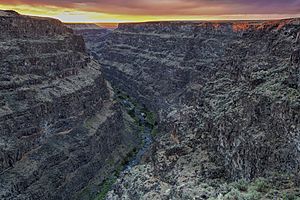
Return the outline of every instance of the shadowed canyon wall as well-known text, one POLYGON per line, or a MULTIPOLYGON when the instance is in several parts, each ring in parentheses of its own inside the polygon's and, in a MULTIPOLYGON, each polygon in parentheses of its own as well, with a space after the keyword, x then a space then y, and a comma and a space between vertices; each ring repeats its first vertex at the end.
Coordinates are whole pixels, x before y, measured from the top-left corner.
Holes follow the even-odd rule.
POLYGON ((81 36, 74 35, 72 30, 64 26, 60 21, 52 19, 23 16, 11 11, 0 11, 0 71, 0 199, 83 199, 81 193, 95 180, 100 184, 103 179, 114 170, 114 165, 119 162, 136 146, 137 137, 128 132, 121 108, 113 100, 113 92, 109 85, 104 79, 100 71, 100 65, 94 61, 87 55, 84 42, 81 36), (107 165, 109 158, 111 165, 107 165))

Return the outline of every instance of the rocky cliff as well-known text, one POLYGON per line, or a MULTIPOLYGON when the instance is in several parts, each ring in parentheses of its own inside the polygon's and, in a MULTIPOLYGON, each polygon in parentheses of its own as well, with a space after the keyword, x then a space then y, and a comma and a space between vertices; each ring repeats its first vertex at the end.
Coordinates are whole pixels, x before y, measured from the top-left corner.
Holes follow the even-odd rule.
POLYGON ((286 193, 272 193, 270 185, 274 186, 275 191, 290 191, 299 189, 300 142, 300 19, 289 19, 274 21, 208 22, 159 22, 128 24, 121 24, 115 31, 104 38, 98 39, 84 34, 90 52, 102 64, 105 76, 116 87, 125 91, 156 112, 160 120, 160 133, 157 137, 152 153, 147 162, 132 169, 128 174, 121 178, 108 198, 113 199, 134 199, 138 198, 151 199, 206 199, 210 198, 240 199, 237 193, 254 190, 254 194, 241 194, 241 199, 283 198, 286 193), (263 186, 260 181, 254 182, 250 189, 246 187, 228 188, 227 182, 242 179, 246 181, 254 180, 259 177, 267 177, 268 190, 252 189, 258 185, 263 186))
POLYGON ((89 199, 97 194, 102 182, 136 145, 137 137, 129 131, 128 124, 124 118, 122 110, 113 100, 113 91, 103 77, 100 70, 100 66, 87 55, 83 38, 74 34, 72 30, 63 25, 60 21, 52 19, 23 16, 13 11, 0 11, 0 71, 0 199, 6 200, 29 199, 89 199))
MULTIPOLYGON (((83 36, 84 39, 86 44, 89 48, 90 49, 98 49, 100 45, 101 46, 104 46, 105 41, 108 36, 112 31, 112 29, 104 28, 101 27, 95 24, 66 24, 67 26, 73 30, 75 34, 83 36)), ((90 51, 90 54, 95 58, 97 58, 98 55, 92 51, 90 51)))

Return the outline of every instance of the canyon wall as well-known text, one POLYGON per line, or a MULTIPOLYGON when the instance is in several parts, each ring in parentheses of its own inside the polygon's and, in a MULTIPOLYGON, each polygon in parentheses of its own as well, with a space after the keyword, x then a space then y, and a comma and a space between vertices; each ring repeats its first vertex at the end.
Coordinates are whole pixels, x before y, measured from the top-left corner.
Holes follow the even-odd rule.
MULTIPOLYGON (((258 177, 271 177, 275 174, 288 174, 295 178, 299 176, 300 156, 300 19, 289 19, 288 20, 224 22, 160 22, 125 24, 120 24, 118 29, 103 38, 88 37, 88 30, 83 34, 90 52, 101 63, 105 77, 116 87, 126 92, 157 113, 160 120, 160 132, 148 162, 135 168, 117 184, 109 199, 127 198, 132 199, 142 195, 145 199, 161 198, 190 199, 202 192, 201 183, 210 180, 235 180, 242 179, 251 180, 258 177), (146 180, 148 184, 141 184, 146 180)), ((293 184, 299 184, 299 180, 293 180, 293 184)))
POLYGON ((129 131, 128 124, 124 118, 122 109, 113 99, 114 94, 110 86, 104 79, 100 70, 100 65, 91 59, 86 52, 85 45, 82 37, 74 34, 72 30, 63 25, 60 21, 53 19, 23 16, 13 11, 0 11, 0 104, 0 200, 35 199, 90 199, 89 193, 93 197, 101 187, 101 183, 133 148, 137 146, 137 137, 129 131))

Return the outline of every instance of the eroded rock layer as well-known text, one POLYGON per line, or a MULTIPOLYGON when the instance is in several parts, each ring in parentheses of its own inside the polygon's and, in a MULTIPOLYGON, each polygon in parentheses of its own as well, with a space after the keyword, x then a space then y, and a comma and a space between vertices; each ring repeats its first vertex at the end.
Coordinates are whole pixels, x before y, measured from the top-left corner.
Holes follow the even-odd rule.
MULTIPOLYGON (((120 88, 136 98, 150 108, 158 112, 162 135, 157 137, 157 142, 153 149, 152 161, 137 167, 122 179, 109 198, 117 199, 122 197, 130 199, 141 197, 152 199, 158 198, 173 199, 192 199, 201 196, 204 190, 200 183, 215 179, 224 180, 251 179, 262 176, 268 177, 275 174, 287 174, 294 178, 291 184, 297 185, 300 181, 295 177, 299 176, 300 156, 300 53, 300 19, 295 19, 274 21, 255 22, 161 22, 129 24, 122 24, 111 34, 104 39, 97 39, 84 34, 88 43, 88 48, 103 66, 105 75, 116 87, 120 88)), ((217 198, 218 194, 222 194, 222 189, 216 189, 214 193, 204 194, 208 197, 217 198)))
MULTIPOLYGON (((99 64, 89 58, 86 53, 84 41, 81 36, 74 35, 72 30, 66 27, 59 20, 23 16, 11 11, 0 11, 0 103, 0 199, 8 200, 27 199, 83 199, 88 196, 86 189, 94 182, 100 186, 102 180, 114 170, 113 165, 121 160, 135 145, 135 137, 130 135, 126 129, 121 109, 113 100, 113 92, 101 74, 99 64), (110 165, 106 164, 110 158, 110 165)), ((94 186, 94 191, 88 191, 94 195, 97 191, 94 186)))

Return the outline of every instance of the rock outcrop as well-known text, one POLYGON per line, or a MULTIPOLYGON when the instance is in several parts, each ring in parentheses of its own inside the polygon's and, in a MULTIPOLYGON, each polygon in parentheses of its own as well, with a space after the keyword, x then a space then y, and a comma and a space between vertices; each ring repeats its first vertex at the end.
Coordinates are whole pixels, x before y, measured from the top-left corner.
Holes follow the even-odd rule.
POLYGON ((291 182, 285 189, 289 187, 297 188, 300 166, 300 53, 300 19, 289 19, 276 21, 216 22, 159 22, 128 24, 120 24, 118 29, 104 38, 98 39, 84 34, 90 52, 102 64, 105 77, 114 85, 137 99, 151 109, 156 111, 159 117, 161 134, 157 138, 148 162, 134 168, 116 184, 114 191, 109 195, 108 199, 134 199, 139 198, 156 199, 204 199, 221 197, 230 191, 222 186, 221 180, 231 181, 241 179, 251 180, 260 177, 275 177, 272 183, 275 187, 276 180, 281 180, 279 185, 286 183, 283 179, 276 179, 277 175, 288 174, 291 182))
POLYGON ((137 145, 137 136, 128 132, 130 128, 124 119, 122 109, 113 100, 113 92, 109 85, 104 79, 101 73, 99 64, 90 59, 86 51, 84 42, 82 37, 74 34, 72 30, 63 25, 59 20, 24 16, 12 11, 0 11, 0 104, 0 199, 6 200, 77 199, 89 199, 95 195, 105 177, 113 171, 115 166, 137 145))

